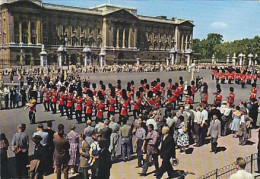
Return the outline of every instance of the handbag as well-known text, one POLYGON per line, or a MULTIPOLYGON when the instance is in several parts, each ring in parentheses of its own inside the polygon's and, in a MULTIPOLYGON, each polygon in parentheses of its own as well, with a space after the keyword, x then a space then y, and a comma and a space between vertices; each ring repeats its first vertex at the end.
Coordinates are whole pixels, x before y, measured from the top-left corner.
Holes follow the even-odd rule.
POLYGON ((243 135, 243 132, 240 128, 237 132, 237 136, 240 137, 244 136, 243 135))

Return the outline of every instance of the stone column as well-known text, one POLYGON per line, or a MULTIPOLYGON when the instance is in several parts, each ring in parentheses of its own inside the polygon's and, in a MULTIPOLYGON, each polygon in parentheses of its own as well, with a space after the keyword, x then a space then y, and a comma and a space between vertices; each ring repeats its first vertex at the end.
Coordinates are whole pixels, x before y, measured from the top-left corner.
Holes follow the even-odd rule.
POLYGON ((32 44, 31 41, 31 20, 29 20, 28 23, 28 44, 32 44))
POLYGON ((190 54, 188 52, 187 57, 187 66, 190 66, 190 54))
POLYGON ((116 41, 116 48, 119 48, 119 42, 120 34, 120 30, 121 29, 117 28, 117 32, 116 41))
POLYGON ((107 19, 105 18, 103 18, 102 34, 103 40, 102 38, 103 47, 106 47, 108 43, 108 39, 109 41, 108 37, 109 38, 107 35, 107 19))
POLYGON ((174 44, 175 46, 174 47, 177 52, 179 50, 178 45, 179 47, 180 39, 179 41, 180 38, 179 29, 177 25, 175 28, 175 35, 174 39, 176 43, 174 44))
POLYGON ((128 41, 128 48, 131 48, 132 46, 132 30, 133 32, 132 28, 129 28, 129 32, 128 41))
POLYGON ((125 32, 126 34, 126 29, 124 27, 123 31, 122 44, 122 48, 125 48, 125 34, 126 36, 125 32))
POLYGON ((169 60, 170 59, 166 58, 166 66, 169 66, 169 60))
POLYGON ((192 49, 193 38, 191 33, 190 37, 189 41, 190 39, 189 47, 187 48, 192 49))
POLYGON ((171 65, 174 65, 175 63, 175 54, 172 54, 171 57, 171 65))
POLYGON ((41 44, 41 40, 42 42, 41 37, 41 22, 38 18, 37 20, 36 24, 37 23, 36 27, 37 35, 37 44, 41 44))
POLYGON ((19 43, 22 44, 23 43, 22 40, 22 22, 20 20, 19 25, 19 43))
POLYGON ((14 31, 14 16, 10 14, 12 13, 9 13, 9 39, 8 43, 15 43, 15 41, 14 34, 15 36, 14 31))
POLYGON ((184 51, 184 35, 182 35, 181 38, 181 51, 184 51))
POLYGON ((189 49, 188 48, 188 35, 186 35, 185 38, 185 50, 189 49))
POLYGON ((135 28, 134 35, 134 48, 137 48, 137 28, 135 28))

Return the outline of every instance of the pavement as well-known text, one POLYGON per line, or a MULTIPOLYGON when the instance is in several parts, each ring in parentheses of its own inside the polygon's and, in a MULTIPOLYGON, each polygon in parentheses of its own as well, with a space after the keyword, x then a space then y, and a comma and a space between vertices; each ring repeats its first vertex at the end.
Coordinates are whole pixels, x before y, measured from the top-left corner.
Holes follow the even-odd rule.
MULTIPOLYGON (((177 157, 180 161, 179 165, 175 167, 175 170, 188 173, 185 178, 191 179, 196 178, 217 168, 223 167, 234 162, 236 158, 240 156, 244 157, 257 152, 258 135, 257 130, 252 130, 252 136, 249 145, 241 146, 238 145, 238 139, 234 138, 230 135, 225 137, 220 138, 218 144, 220 152, 216 154, 210 153, 210 143, 198 148, 190 145, 189 154, 181 155, 177 149, 177 157)), ((133 79, 137 88, 140 84, 140 80, 146 78, 150 82, 158 77, 167 84, 169 78, 172 78, 174 82, 178 81, 179 76, 183 76, 185 82, 186 81, 190 80, 191 73, 184 71, 177 71, 173 72, 159 72, 137 73, 115 73, 117 74, 110 73, 80 74, 82 76, 90 77, 90 81, 98 84, 101 79, 106 84, 110 83, 115 84, 119 78, 122 82, 122 87, 125 87, 127 82, 133 79)), ((28 110, 21 108, 16 109, 0 110, 0 129, 1 133, 5 133, 10 143, 11 143, 12 137, 16 130, 17 125, 21 123, 27 124, 27 128, 26 131, 31 140, 32 133, 36 131, 37 124, 31 125, 28 119, 28 110)), ((43 124, 51 120, 53 121, 53 129, 56 130, 59 123, 62 123, 66 126, 68 126, 75 123, 77 132, 82 133, 82 132, 86 124, 77 124, 75 120, 67 120, 66 117, 60 117, 59 114, 54 115, 49 112, 44 112, 43 105, 39 104, 37 108, 36 122, 43 124)), ((134 159, 125 163, 121 162, 113 164, 111 171, 111 179, 124 179, 141 178, 138 174, 142 170, 135 168, 138 160, 134 159)), ((231 85, 227 84, 222 85, 222 89, 223 101, 229 92, 229 87, 233 86, 235 89, 236 96, 235 100, 237 105, 241 100, 243 101, 248 100, 250 87, 243 89, 239 86, 235 84, 231 85)), ((195 76, 201 76, 208 83, 209 89, 209 103, 213 103, 214 98, 213 93, 215 91, 216 87, 215 81, 211 80, 210 70, 200 70, 200 72, 195 74, 195 76)), ((9 147, 8 155, 9 157, 9 174, 13 173, 14 169, 14 154, 9 147)), ((32 154, 33 150, 32 142, 30 145, 29 154, 32 154)), ((195 102, 199 102, 199 95, 196 93, 195 102)), ((155 169, 151 166, 147 172, 150 173, 155 169)), ((153 174, 151 174, 146 177, 141 177, 144 178, 154 178, 153 174)), ((8 82, 8 77, 5 77, 3 81, 8 82)), ((68 127, 65 127, 65 132, 69 132, 68 127)), ((167 173, 162 177, 167 179, 167 173)), ((53 175, 44 178, 53 178, 53 175)), ((260 91, 259 84, 258 86, 258 91, 260 91)))

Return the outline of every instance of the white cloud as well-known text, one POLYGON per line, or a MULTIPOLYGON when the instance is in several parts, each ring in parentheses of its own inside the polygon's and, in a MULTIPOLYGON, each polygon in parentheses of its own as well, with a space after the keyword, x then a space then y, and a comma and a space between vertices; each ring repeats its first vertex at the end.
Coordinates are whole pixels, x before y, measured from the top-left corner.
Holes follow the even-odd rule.
POLYGON ((210 24, 211 27, 217 29, 223 29, 228 27, 228 24, 224 22, 214 22, 210 24))

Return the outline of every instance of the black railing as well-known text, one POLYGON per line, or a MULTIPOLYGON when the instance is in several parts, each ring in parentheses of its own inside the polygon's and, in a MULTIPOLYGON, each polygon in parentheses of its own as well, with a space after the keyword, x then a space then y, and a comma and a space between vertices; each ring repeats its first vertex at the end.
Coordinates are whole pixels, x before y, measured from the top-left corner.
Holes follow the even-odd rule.
MULTIPOLYGON (((206 174, 199 177, 198 179, 225 179, 229 178, 232 174, 236 173, 236 166, 235 162, 233 163, 228 165, 222 168, 218 169, 216 169, 206 174)), ((257 170, 258 170, 257 166, 257 162, 258 156, 256 152, 255 154, 251 154, 251 155, 244 158, 246 162, 246 171, 252 173, 257 170)))

